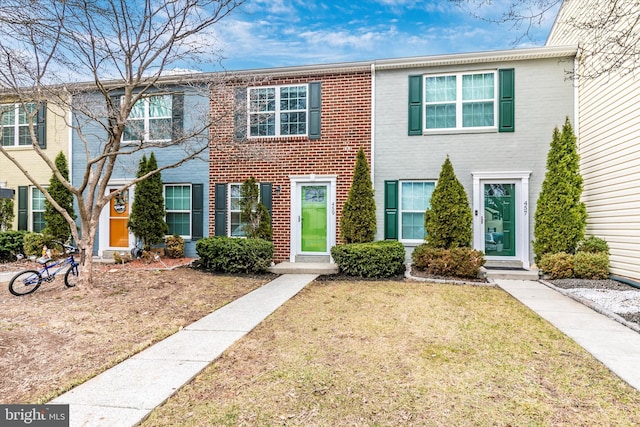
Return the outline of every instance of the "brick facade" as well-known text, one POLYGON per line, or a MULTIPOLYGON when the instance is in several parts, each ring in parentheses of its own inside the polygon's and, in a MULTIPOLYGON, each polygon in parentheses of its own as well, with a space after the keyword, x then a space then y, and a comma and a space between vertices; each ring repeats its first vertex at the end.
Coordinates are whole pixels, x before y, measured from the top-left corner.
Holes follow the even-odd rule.
POLYGON ((306 137, 250 138, 243 141, 234 141, 234 117, 235 87, 247 87, 247 83, 239 83, 214 86, 211 90, 211 110, 215 125, 211 128, 209 218, 209 235, 215 235, 215 183, 239 183, 252 176, 260 182, 272 182, 272 215, 273 239, 275 248, 274 262, 288 261, 290 254, 290 212, 291 206, 290 175, 336 175, 337 240, 340 235, 339 218, 351 184, 358 149, 362 146, 369 160, 371 156, 371 73, 367 70, 352 70, 328 71, 324 73, 269 78, 248 86, 266 86, 307 83, 321 81, 321 138, 313 141, 306 137))

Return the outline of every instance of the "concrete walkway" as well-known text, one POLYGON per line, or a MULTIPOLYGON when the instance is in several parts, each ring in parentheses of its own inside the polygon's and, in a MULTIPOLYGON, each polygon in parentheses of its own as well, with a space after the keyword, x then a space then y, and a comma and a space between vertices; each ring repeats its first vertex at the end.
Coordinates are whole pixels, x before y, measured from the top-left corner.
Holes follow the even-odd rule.
POLYGON ((640 391, 640 334, 610 318, 537 281, 509 280, 495 280, 496 284, 553 325, 581 346, 631 386, 640 391))
POLYGON ((143 420, 153 409, 161 404, 199 373, 236 341, 245 335, 283 304, 316 278, 315 274, 293 274, 281 276, 237 300, 225 306, 160 342, 51 401, 52 404, 70 404, 70 426, 103 426, 107 427, 134 426, 143 420))

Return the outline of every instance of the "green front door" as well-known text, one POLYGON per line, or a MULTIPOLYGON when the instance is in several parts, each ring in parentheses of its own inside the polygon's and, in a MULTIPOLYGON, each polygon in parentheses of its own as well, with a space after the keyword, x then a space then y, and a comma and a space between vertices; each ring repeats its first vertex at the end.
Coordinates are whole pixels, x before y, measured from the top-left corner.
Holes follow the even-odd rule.
POLYGON ((314 252, 327 253, 327 247, 327 185, 301 185, 301 251, 304 252, 314 252))
POLYGON ((484 184, 484 226, 485 242, 484 249, 487 256, 516 256, 516 228, 515 205, 515 184, 497 183, 484 184))

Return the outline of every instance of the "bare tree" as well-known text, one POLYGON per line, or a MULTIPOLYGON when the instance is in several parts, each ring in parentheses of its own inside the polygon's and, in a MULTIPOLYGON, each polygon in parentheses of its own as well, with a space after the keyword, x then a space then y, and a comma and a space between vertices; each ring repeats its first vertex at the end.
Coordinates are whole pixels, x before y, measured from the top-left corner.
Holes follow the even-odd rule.
POLYGON ((209 83, 202 82, 197 75, 168 75, 172 68, 197 62, 201 55, 212 50, 213 27, 245 0, 14 0, 3 0, 0 9, 0 86, 4 99, 21 104, 28 117, 30 144, 64 186, 73 193, 78 207, 79 231, 74 221, 56 202, 42 185, 34 179, 27 164, 21 164, 0 144, 0 152, 15 164, 72 226, 72 234, 80 250, 81 266, 81 285, 92 286, 92 252, 102 210, 114 196, 151 175, 168 168, 175 168, 200 155, 208 147, 208 129, 211 123, 208 110, 201 112, 203 119, 198 125, 172 133, 170 139, 152 142, 140 135, 138 143, 125 143, 123 138, 138 135, 130 116, 135 104, 154 93, 170 93, 180 86, 202 90, 208 98, 209 83), (54 162, 39 145, 36 120, 39 107, 45 103, 60 107, 56 109, 48 108, 49 114, 59 110, 84 149, 86 164, 81 181, 73 183, 63 177, 57 169, 54 162), (107 193, 108 185, 115 169, 126 164, 123 158, 129 155, 135 159, 130 164, 137 164, 136 153, 150 149, 161 149, 169 146, 181 148, 182 158, 132 180, 115 192, 107 193), (81 84, 69 83, 80 80, 89 82, 81 84), (96 136, 100 138, 100 144, 95 144, 96 136), (68 120, 70 110, 74 120, 68 120))
POLYGON ((623 74, 634 72, 638 66, 640 59, 640 0, 513 0, 507 3, 507 8, 497 15, 492 15, 487 12, 496 6, 497 0, 449 0, 462 7, 478 18, 500 24, 512 24, 515 36, 514 44, 526 38, 533 41, 532 31, 555 19, 554 32, 547 44, 575 44, 579 46, 578 58, 581 64, 574 77, 592 79, 615 72, 623 74))

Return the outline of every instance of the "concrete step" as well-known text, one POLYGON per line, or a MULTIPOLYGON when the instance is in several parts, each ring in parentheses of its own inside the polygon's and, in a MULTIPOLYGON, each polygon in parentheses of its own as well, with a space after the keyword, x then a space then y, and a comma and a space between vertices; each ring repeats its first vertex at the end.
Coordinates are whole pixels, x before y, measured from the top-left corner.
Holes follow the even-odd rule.
POLYGON ((487 278, 493 279, 504 280, 538 280, 538 270, 536 269, 527 270, 519 269, 496 269, 486 268, 487 278))
POLYGON ((331 263, 315 262, 311 263, 295 262, 297 263, 287 262, 283 262, 269 268, 268 271, 277 274, 316 274, 323 275, 338 274, 338 268, 337 264, 331 263))

